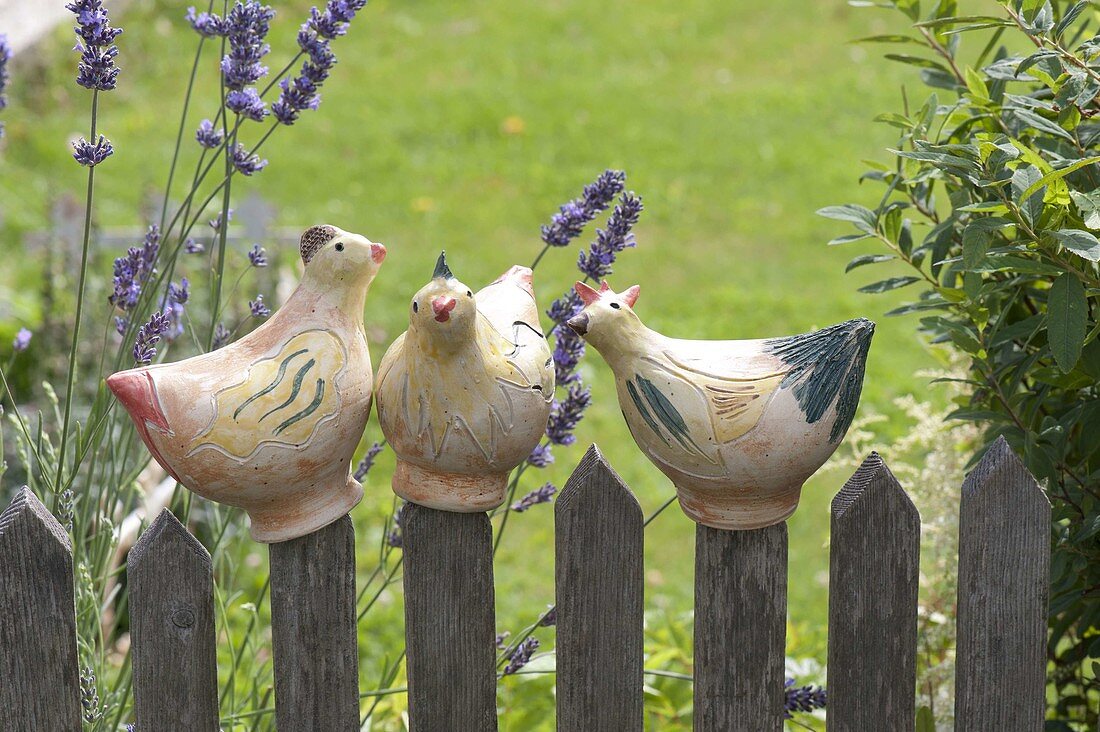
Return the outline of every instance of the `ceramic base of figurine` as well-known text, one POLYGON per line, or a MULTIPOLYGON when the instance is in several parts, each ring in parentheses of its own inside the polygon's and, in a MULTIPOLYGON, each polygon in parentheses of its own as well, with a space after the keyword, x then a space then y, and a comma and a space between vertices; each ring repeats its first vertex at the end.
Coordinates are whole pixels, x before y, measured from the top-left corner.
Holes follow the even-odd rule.
POLYGON ((467 474, 439 472, 399 459, 392 480, 392 489, 399 496, 408 501, 431 508, 455 512, 468 513, 489 511, 501 505, 504 501, 509 473, 471 475, 467 474))
POLYGON ((754 498, 730 492, 699 491, 677 486, 678 501, 685 514, 695 522, 713 528, 727 530, 745 530, 758 529, 780 523, 792 515, 797 508, 802 486, 798 485, 788 491, 770 494, 766 497, 754 498))
POLYGON ((269 512, 253 509, 248 512, 251 520, 250 535, 256 541, 266 543, 276 543, 304 536, 326 526, 345 515, 360 502, 364 494, 363 486, 350 475, 343 488, 336 490, 329 488, 319 488, 310 493, 295 494, 293 504, 273 506, 269 512))

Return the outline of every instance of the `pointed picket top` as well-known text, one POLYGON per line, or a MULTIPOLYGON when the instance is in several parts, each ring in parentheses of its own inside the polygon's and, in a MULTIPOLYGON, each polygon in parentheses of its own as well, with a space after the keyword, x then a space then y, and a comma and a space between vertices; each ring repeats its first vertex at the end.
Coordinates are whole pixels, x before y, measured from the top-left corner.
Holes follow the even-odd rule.
POLYGON ((157 517, 129 551, 127 563, 129 567, 134 568, 142 561, 150 549, 169 542, 179 543, 197 557, 202 565, 211 565, 211 559, 207 549, 187 529, 168 508, 163 508, 157 517))
POLYGON ((1032 505, 1033 509, 1050 511, 1050 502, 1030 472, 1008 444, 1004 437, 999 436, 964 482, 962 490, 963 503, 980 495, 986 500, 996 499, 1004 503, 1032 505))
POLYGON ((899 507, 919 519, 919 513, 910 498, 877 452, 872 451, 835 496, 831 504, 831 514, 835 520, 843 520, 854 506, 872 500, 876 500, 875 496, 881 496, 878 500, 889 500, 888 496, 893 496, 899 507))
POLYGON ((640 517, 642 513, 641 507, 633 493, 603 456, 597 445, 593 443, 586 452, 569 478, 556 502, 555 512, 569 510, 571 506, 579 501, 589 502, 606 496, 598 496, 585 489, 593 487, 602 493, 608 493, 612 496, 617 496, 620 502, 627 506, 630 514, 636 513, 640 517), (586 495, 593 498, 586 499, 586 495))
POLYGON ((28 521, 37 522, 51 536, 58 542, 67 553, 71 554, 71 542, 67 532, 52 514, 28 487, 24 486, 16 495, 9 505, 0 515, 0 542, 18 525, 28 521))

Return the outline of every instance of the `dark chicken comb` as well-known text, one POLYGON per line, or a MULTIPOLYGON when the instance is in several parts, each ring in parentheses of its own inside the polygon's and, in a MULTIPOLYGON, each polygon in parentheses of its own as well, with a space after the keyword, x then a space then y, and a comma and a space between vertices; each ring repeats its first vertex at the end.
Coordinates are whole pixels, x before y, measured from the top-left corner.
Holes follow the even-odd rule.
POLYGON ((337 235, 337 231, 334 227, 327 225, 319 225, 308 228, 302 235, 300 241, 300 253, 303 261, 307 266, 317 251, 318 251, 337 235))

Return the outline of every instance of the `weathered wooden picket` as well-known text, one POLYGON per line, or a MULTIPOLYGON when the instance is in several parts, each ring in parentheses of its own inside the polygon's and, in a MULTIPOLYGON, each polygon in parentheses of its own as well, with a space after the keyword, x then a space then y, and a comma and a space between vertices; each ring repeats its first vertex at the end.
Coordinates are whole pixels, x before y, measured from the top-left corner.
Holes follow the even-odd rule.
MULTIPOLYGON (((1050 505, 1034 480, 1002 440, 988 453, 962 486, 960 524, 956 730, 1041 730, 1043 725, 1050 505)), ((557 697, 559 730, 641 730, 643 721, 643 515, 633 495, 593 446, 581 461, 556 503, 557 697)), ((920 522, 918 513, 881 458, 872 453, 832 501, 828 666, 830 731, 913 730, 920 522)), ((486 514, 453 514, 410 505, 403 522, 410 725, 415 730, 496 730, 492 532, 486 514)), ((696 730, 782 730, 788 529, 782 524, 757 531, 729 532, 699 527, 696 534, 695 723, 696 730)), ((0 517, 0 730, 80 730, 71 546, 63 529, 29 491, 23 489, 0 517)), ((136 728, 142 732, 218 730, 213 585, 207 550, 166 510, 147 529, 128 558, 136 728)), ((276 721, 279 730, 356 730, 359 724, 353 527, 346 517, 311 535, 270 547, 276 721)))

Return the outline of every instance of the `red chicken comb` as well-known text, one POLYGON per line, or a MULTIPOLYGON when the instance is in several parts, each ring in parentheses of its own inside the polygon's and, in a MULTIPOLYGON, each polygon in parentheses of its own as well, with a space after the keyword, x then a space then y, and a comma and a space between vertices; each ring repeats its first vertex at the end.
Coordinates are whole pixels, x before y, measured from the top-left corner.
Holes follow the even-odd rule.
POLYGON ((600 298, 601 292, 596 290, 582 281, 577 281, 574 286, 576 292, 585 306, 589 306, 595 302, 600 298))

